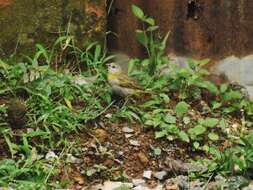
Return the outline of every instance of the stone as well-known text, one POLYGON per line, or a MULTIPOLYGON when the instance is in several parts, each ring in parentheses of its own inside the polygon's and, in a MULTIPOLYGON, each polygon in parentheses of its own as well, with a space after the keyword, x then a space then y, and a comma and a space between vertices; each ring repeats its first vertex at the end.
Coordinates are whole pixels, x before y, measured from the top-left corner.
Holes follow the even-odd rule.
POLYGON ((167 176, 168 172, 166 171, 158 171, 160 172, 156 172, 154 173, 154 177, 158 179, 159 180, 165 180, 163 179, 167 176))
POLYGON ((46 154, 46 157, 45 155, 46 160, 51 160, 58 159, 58 156, 54 153, 56 152, 50 151, 46 154))
POLYGON ((151 190, 151 189, 145 186, 139 185, 135 187, 131 190, 151 190))
POLYGON ((180 175, 174 178, 171 178, 167 180, 166 179, 165 186, 166 188, 164 189, 168 190, 166 189, 170 190, 172 190, 176 189, 174 190, 184 189, 188 189, 189 185, 188 181, 189 181, 188 177, 186 176, 180 175))
POLYGON ((139 185, 143 186, 145 184, 145 180, 141 179, 132 179, 132 182, 134 186, 139 186, 139 185))
POLYGON ((133 134, 125 134, 126 139, 127 138, 129 138, 133 137, 133 134))
POLYGON ((82 159, 77 158, 71 154, 67 154, 67 157, 66 162, 74 164, 78 164, 82 163, 82 159))
POLYGON ((143 177, 147 179, 151 179, 152 173, 152 171, 150 170, 145 170, 143 173, 143 177))
POLYGON ((139 152, 137 156, 138 156, 138 158, 143 165, 145 166, 149 163, 149 159, 147 157, 143 152, 139 152))
POLYGON ((136 146, 140 146, 139 142, 136 140, 129 140, 130 145, 136 146))
POLYGON ((131 128, 127 127, 123 127, 122 130, 122 132, 127 133, 133 133, 135 131, 131 128))
POLYGON ((133 187, 133 184, 131 183, 115 182, 111 181, 105 181, 103 185, 101 184, 95 186, 90 189, 93 190, 111 190, 122 187, 123 186, 125 186, 131 188, 133 187))
POLYGON ((108 133, 103 129, 96 129, 94 133, 97 139, 102 143, 104 143, 108 138, 108 133))
POLYGON ((239 58, 235 56, 231 56, 219 61, 216 65, 212 67, 211 71, 220 75, 225 75, 231 83, 235 83, 244 86, 250 98, 253 98, 253 74, 252 76, 253 70, 252 64, 253 60, 253 54, 251 54, 244 57, 240 58, 239 58))

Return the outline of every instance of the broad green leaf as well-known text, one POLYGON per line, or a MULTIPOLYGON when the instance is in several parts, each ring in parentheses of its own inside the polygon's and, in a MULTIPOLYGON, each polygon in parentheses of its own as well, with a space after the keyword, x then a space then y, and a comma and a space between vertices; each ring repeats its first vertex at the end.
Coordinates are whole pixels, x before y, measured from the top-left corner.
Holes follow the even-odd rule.
POLYGON ((225 93, 224 97, 223 97, 225 101, 227 101, 240 99, 244 96, 238 91, 234 91, 232 90, 229 92, 225 93))
POLYGON ((164 118, 164 120, 166 123, 175 124, 176 122, 176 117, 171 115, 172 114, 166 114, 164 118))
POLYGON ((214 127, 219 123, 219 119, 213 118, 205 118, 207 119, 203 119, 199 120, 199 123, 204 126, 207 127, 214 127))
POLYGON ((128 75, 132 75, 131 74, 133 71, 136 64, 136 60, 134 59, 130 59, 130 61, 128 63, 128 75))
POLYGON ((154 151, 154 155, 158 156, 161 155, 161 151, 162 152, 160 148, 154 148, 153 151, 154 151))
POLYGON ((139 42, 140 43, 144 46, 147 47, 148 42, 148 38, 145 33, 141 30, 136 30, 136 37, 139 42))
POLYGON ((195 136, 201 135, 201 134, 205 133, 206 129, 206 128, 200 125, 195 126, 194 128, 190 128, 188 131, 189 133, 195 136))
POLYGON ((211 92, 212 93, 217 94, 218 93, 218 89, 216 85, 209 81, 199 81, 195 83, 198 87, 204 88, 211 92))
POLYGON ((167 136, 167 134, 168 134, 166 130, 162 130, 162 131, 155 132, 155 139, 161 138, 167 136))
POLYGON ((227 91, 228 87, 228 85, 226 84, 222 84, 220 87, 220 91, 221 93, 225 93, 227 91))
POLYGON ((223 117, 219 123, 220 127, 223 129, 227 128, 228 126, 228 125, 225 119, 223 117))
MULTIPOLYGON (((152 26, 156 25, 155 24, 155 20, 152 18, 146 18, 144 21, 152 26)), ((156 30, 155 27, 154 29, 156 30)))
POLYGON ((132 5, 132 11, 135 16, 140 19, 143 19, 144 17, 144 12, 141 10, 143 9, 141 9, 137 6, 136 5, 132 5))
POLYGON ((200 143, 196 141, 193 143, 194 148, 197 149, 200 147, 200 143))
POLYGON ((188 135, 186 135, 188 134, 183 131, 180 131, 178 135, 181 140, 189 143, 190 140, 188 135))
POLYGON ((212 109, 214 110, 219 108, 223 105, 219 102, 214 101, 213 103, 212 101, 212 109))
POLYGON ((159 94, 159 96, 163 99, 165 103, 169 103, 170 102, 170 98, 167 94, 163 93, 159 94))
POLYGON ((187 113, 188 111, 189 106, 186 102, 182 101, 177 104, 175 109, 176 113, 179 117, 181 117, 187 113))
POLYGON ((209 133, 208 136, 210 140, 215 141, 219 140, 219 135, 215 133, 209 133))
POLYGON ((191 121, 190 117, 183 117, 183 121, 185 125, 186 123, 186 125, 190 123, 191 121))
POLYGON ((158 26, 151 26, 147 28, 147 31, 154 31, 158 29, 160 27, 158 26))
POLYGON ((160 126, 160 128, 167 130, 167 132, 171 133, 176 134, 179 132, 179 128, 174 124, 170 124, 162 123, 160 126))
POLYGON ((204 60, 200 60, 198 63, 198 64, 200 67, 205 65, 209 63, 210 59, 202 59, 204 60))

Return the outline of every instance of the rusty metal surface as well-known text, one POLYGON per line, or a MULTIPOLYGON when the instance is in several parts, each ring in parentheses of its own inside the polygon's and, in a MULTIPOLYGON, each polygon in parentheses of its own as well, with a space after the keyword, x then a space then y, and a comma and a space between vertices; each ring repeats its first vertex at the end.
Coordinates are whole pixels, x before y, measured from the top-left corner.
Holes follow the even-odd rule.
POLYGON ((170 31, 172 34, 169 41, 168 53, 174 53, 178 55, 183 55, 192 56, 197 58, 202 57, 208 57, 218 59, 233 54, 240 56, 248 54, 253 52, 253 0, 240 0, 236 1, 226 0, 144 0, 114 0, 112 11, 109 17, 109 30, 116 32, 118 36, 109 38, 109 44, 111 48, 123 51, 133 56, 142 55, 143 51, 140 46, 136 43, 134 32, 140 23, 134 17, 131 12, 131 4, 133 3, 138 5, 149 15, 155 18, 163 33, 170 31))

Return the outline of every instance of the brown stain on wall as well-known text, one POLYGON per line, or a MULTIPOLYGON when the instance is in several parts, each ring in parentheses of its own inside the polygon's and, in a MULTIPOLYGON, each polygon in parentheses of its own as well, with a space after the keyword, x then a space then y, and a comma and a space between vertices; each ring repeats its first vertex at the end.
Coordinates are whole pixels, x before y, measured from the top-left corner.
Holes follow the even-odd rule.
POLYGON ((0 0, 0 8, 3 8, 12 4, 12 0, 0 0))
POLYGON ((219 59, 233 54, 239 56, 247 55, 253 52, 253 0, 243 0, 233 1, 225 0, 223 1, 217 0, 147 0, 143 1, 139 0, 115 0, 113 8, 114 12, 109 15, 109 29, 116 33, 118 37, 111 37, 109 43, 111 48, 123 51, 133 56, 139 56, 143 55, 143 49, 137 43, 135 39, 135 29, 140 27, 140 22, 132 15, 131 8, 131 4, 138 4, 144 11, 147 15, 154 17, 163 33, 171 30, 171 35, 169 40, 167 52, 179 55, 190 56, 198 58, 208 57, 214 59, 219 59))

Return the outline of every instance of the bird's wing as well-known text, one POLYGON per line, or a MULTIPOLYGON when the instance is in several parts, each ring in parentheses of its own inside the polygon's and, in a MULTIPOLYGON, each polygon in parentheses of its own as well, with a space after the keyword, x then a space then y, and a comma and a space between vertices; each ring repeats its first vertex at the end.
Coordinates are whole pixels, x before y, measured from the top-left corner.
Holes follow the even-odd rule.
POLYGON ((119 79, 120 83, 121 88, 122 87, 135 89, 139 90, 143 90, 143 88, 139 85, 138 84, 136 81, 123 74, 121 75, 120 75, 118 79, 119 79))

